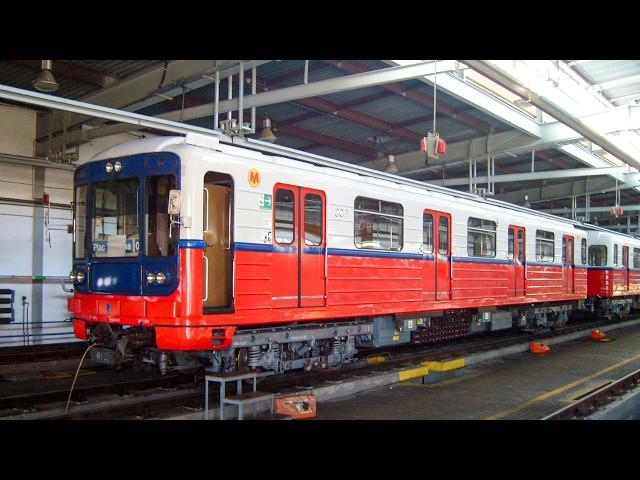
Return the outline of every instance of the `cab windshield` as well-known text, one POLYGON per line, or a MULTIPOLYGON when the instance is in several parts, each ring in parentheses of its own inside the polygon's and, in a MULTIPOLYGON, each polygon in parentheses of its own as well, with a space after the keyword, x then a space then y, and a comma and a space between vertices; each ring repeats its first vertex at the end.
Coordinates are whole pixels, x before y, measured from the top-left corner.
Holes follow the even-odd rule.
POLYGON ((93 183, 92 234, 92 246, 93 256, 97 258, 112 257, 134 257, 139 255, 140 245, 138 213, 138 192, 140 181, 137 178, 114 180, 93 183))

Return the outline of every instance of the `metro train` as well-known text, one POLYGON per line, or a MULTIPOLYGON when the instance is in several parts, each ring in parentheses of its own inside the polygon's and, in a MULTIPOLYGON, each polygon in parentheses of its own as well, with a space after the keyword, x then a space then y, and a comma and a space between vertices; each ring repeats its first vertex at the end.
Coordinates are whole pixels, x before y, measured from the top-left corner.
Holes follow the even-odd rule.
POLYGON ((431 185, 309 154, 297 158, 287 149, 267 151, 222 143, 213 138, 190 134, 185 137, 161 137, 134 141, 109 148, 77 168, 74 175, 72 296, 68 301, 76 337, 97 344, 91 358, 112 365, 156 366, 161 372, 189 369, 206 361, 218 371, 311 369, 336 365, 353 360, 359 349, 431 342, 509 328, 539 329, 559 327, 572 318, 596 314, 611 318, 628 314, 640 297, 640 239, 492 199, 431 185))

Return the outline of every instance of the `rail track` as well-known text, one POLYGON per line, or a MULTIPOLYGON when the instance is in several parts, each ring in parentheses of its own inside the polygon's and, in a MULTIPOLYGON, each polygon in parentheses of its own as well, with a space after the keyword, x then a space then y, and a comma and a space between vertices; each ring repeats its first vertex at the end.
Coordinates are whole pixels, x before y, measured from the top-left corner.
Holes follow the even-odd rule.
POLYGON ((78 342, 26 346, 10 347, 6 347, 0 348, 0 366, 22 363, 20 364, 53 360, 59 360, 71 358, 80 358, 87 346, 87 342, 78 342))
POLYGON ((640 368, 622 378, 607 385, 605 385, 575 401, 571 404, 547 416, 542 420, 559 420, 582 419, 594 413, 599 409, 608 404, 637 387, 640 383, 640 368))
MULTIPOLYGON (((129 371, 114 372, 110 370, 96 371, 96 380, 90 381, 81 377, 72 396, 72 406, 68 415, 64 415, 64 405, 59 404, 68 397, 71 379, 61 379, 42 390, 25 390, 10 392, 0 389, 0 419, 40 419, 121 418, 125 416, 148 417, 179 406, 200 407, 203 400, 202 372, 191 376, 176 374, 161 376, 129 371)), ((285 388, 310 387, 325 381, 347 379, 365 372, 379 372, 430 360, 442 360, 505 347, 533 340, 542 340, 581 331, 587 332, 591 329, 620 322, 598 320, 571 325, 540 333, 503 331, 423 345, 406 346, 393 349, 371 349, 361 352, 359 358, 352 363, 317 371, 297 371, 265 378, 261 385, 261 390, 277 392, 285 388), (370 365, 367 358, 372 356, 385 356, 385 362, 370 365)), ((210 401, 215 402, 217 398, 213 394, 210 401)))

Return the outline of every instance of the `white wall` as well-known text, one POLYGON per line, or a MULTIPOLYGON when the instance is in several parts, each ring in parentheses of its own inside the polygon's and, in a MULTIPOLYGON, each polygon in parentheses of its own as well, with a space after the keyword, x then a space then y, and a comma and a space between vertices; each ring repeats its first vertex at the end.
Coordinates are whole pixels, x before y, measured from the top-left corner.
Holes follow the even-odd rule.
MULTIPOLYGON (((8 280, 0 278, 0 288, 15 290, 15 324, 0 325, 0 346, 23 345, 22 331, 23 309, 20 299, 25 296, 27 302, 32 303, 32 277, 33 224, 34 206, 12 205, 0 200, 0 275, 28 277, 8 280), (1 338, 13 335, 19 336, 15 338, 1 338)), ((34 111, 22 108, 0 105, 0 152, 29 157, 33 156, 35 136, 36 115, 34 111)), ((68 341, 73 339, 71 324, 64 321, 70 317, 67 311, 66 300, 68 296, 57 282, 43 284, 43 321, 50 322, 43 325, 43 333, 47 334, 37 341, 51 342, 68 341), (64 335, 47 335, 52 333, 61 333, 64 335)), ((0 163, 0 198, 33 201, 34 191, 34 167, 0 163)), ((64 230, 51 231, 51 247, 43 233, 43 275, 48 276, 67 276, 71 268, 71 235, 64 230)), ((45 169, 45 191, 50 197, 52 203, 70 204, 72 198, 73 173, 69 171, 45 169)), ((51 227, 64 229, 71 221, 71 211, 51 208, 51 227)), ((30 308, 28 320, 34 319, 30 308)))
POLYGON ((36 112, 28 109, 0 104, 0 152, 5 153, 30 157, 33 156, 36 122, 36 112))
MULTIPOLYGON (((33 226, 34 207, 8 204, 0 200, 0 276, 32 276, 33 226)), ((36 115, 35 111, 0 104, 0 152, 32 157, 35 139, 36 115)), ((66 277, 71 269, 72 261, 72 236, 66 232, 66 225, 72 223, 71 211, 52 208, 50 214, 51 227, 62 229, 50 231, 51 244, 47 241, 46 229, 43 238, 43 274, 48 277, 66 277)), ((66 300, 70 295, 62 290, 58 279, 51 283, 45 281, 43 288, 43 322, 53 322, 43 324, 44 337, 31 339, 31 343, 67 342, 74 339, 66 300)), ((23 345, 22 331, 23 309, 21 302, 22 295, 31 305, 33 290, 31 278, 0 279, 0 288, 15 289, 15 324, 0 325, 0 346, 23 345), (17 338, 1 338, 15 334, 17 338)), ((0 163, 0 197, 18 200, 34 200, 34 167, 0 163)), ((59 169, 45 169, 45 192, 49 194, 51 202, 69 205, 73 196, 73 172, 59 169)), ((140 133, 120 134, 94 140, 79 147, 79 164, 84 163, 103 149, 140 138, 140 133)), ((29 320, 34 320, 30 307, 29 320)))

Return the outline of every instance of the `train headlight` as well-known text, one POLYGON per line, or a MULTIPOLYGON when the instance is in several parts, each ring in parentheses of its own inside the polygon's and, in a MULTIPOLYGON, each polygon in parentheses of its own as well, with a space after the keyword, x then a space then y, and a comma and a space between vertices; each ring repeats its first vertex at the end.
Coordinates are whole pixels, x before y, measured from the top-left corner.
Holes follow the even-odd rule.
POLYGON ((77 274, 76 272, 72 270, 69 275, 69 281, 73 283, 75 283, 77 279, 77 274))
POLYGON ((156 281, 156 275, 152 272, 148 272, 146 276, 147 282, 149 284, 154 284, 156 281))
POLYGON ((165 284, 167 280, 167 275, 162 272, 158 272, 155 277, 156 283, 160 285, 161 285, 165 284))
POLYGON ((122 165, 120 161, 116 161, 113 168, 116 173, 119 173, 121 170, 122 169, 122 165))
POLYGON ((105 169, 108 174, 111 174, 113 172, 114 168, 113 164, 109 162, 109 163, 106 164, 105 169))
POLYGON ((85 279, 85 273, 81 271, 77 271, 75 277, 76 275, 76 282, 79 283, 83 283, 85 279))

